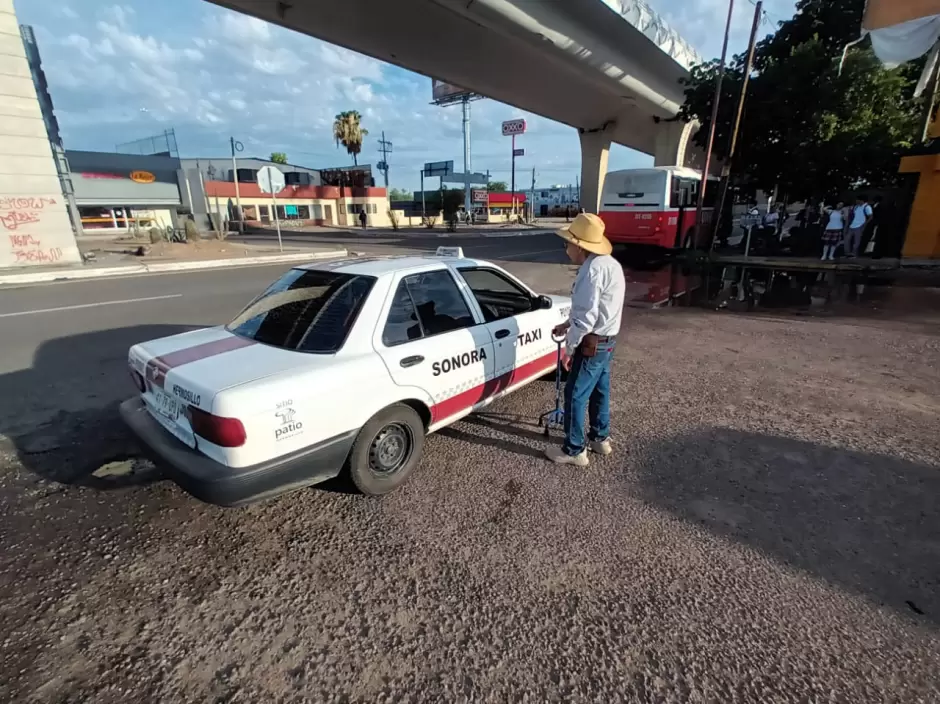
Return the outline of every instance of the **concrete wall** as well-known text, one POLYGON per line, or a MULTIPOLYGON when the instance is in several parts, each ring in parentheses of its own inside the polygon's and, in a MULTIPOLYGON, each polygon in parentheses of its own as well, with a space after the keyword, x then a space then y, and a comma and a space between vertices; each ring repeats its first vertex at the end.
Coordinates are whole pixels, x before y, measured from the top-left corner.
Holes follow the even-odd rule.
POLYGON ((0 268, 72 263, 81 261, 63 197, 51 149, 15 14, 12 0, 0 0, 0 123, 0 268))

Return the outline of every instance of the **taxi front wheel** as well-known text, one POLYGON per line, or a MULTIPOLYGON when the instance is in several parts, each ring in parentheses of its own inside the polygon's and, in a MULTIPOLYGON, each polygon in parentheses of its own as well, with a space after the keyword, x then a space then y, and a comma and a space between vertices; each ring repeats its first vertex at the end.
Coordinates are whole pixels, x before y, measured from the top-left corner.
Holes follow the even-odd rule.
POLYGON ((403 404, 396 404, 379 412, 362 427, 350 452, 348 467, 350 478, 358 490, 367 495, 381 495, 392 491, 404 483, 421 458, 425 436, 425 430, 421 418, 411 407, 403 404))

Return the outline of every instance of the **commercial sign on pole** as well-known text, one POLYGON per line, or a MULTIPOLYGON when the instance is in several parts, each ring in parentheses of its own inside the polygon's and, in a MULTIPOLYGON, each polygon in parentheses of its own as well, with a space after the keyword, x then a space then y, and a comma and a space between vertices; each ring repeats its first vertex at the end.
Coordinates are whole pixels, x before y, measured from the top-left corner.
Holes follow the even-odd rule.
POLYGON ((422 172, 423 176, 434 176, 443 177, 453 174, 454 164, 453 160, 450 161, 425 163, 422 172))
POLYGON ((471 198, 473 203, 484 203, 484 204, 488 202, 488 191, 485 189, 473 189, 471 192, 471 198))
POLYGON ((283 251, 280 226, 277 208, 276 193, 285 188, 286 184, 284 175, 280 170, 273 166, 265 166, 258 170, 257 177, 259 188, 262 192, 271 194, 280 252, 283 251))
POLYGON ((515 187, 515 157, 524 155, 524 149, 516 149, 515 144, 516 135, 524 134, 526 129, 526 121, 523 119, 514 119, 502 123, 502 136, 512 136, 512 170, 511 185, 512 211, 515 215, 516 204, 515 187))

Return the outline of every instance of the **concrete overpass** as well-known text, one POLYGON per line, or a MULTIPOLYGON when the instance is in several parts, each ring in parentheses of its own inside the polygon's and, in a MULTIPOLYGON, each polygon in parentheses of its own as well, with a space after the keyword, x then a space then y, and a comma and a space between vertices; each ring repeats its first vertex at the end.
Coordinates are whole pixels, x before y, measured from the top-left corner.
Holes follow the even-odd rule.
POLYGON ((680 81, 699 58, 693 49, 640 0, 345 0, 336 3, 322 0, 208 0, 218 4, 443 81, 467 88, 486 96, 579 129, 582 152, 582 207, 597 212, 611 141, 654 156, 656 165, 698 165, 701 160, 685 153, 692 126, 674 120, 684 99, 680 81))

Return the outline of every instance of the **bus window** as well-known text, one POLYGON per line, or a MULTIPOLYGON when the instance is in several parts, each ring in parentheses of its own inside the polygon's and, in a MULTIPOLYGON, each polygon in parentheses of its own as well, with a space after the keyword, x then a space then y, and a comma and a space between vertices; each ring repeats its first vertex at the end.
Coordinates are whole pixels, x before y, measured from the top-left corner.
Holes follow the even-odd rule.
POLYGON ((648 207, 659 208, 664 207, 666 182, 667 174, 663 172, 633 172, 610 172, 605 179, 603 194, 603 202, 615 206, 648 207))

